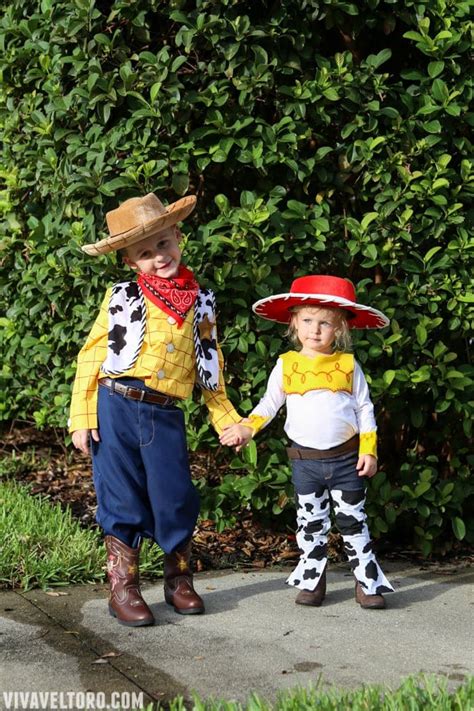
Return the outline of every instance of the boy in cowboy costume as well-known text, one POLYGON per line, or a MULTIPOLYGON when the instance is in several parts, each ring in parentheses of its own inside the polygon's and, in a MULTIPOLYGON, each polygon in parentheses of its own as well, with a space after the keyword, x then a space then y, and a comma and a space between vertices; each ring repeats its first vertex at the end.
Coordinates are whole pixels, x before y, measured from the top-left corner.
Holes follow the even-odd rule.
POLYGON ((122 624, 136 626, 154 624, 153 614, 141 596, 139 585, 139 549, 143 536, 155 540, 164 551, 164 589, 166 602, 182 615, 204 613, 204 603, 194 589, 190 563, 191 540, 199 509, 198 495, 192 483, 187 455, 184 416, 176 404, 190 395, 196 382, 201 386, 212 424, 218 432, 241 419, 227 398, 222 374, 223 362, 216 338, 214 293, 200 287, 191 271, 181 264, 180 232, 176 225, 190 214, 196 203, 195 196, 187 196, 165 208, 156 195, 149 194, 144 197, 129 199, 106 215, 110 236, 94 244, 84 245, 83 251, 93 256, 120 250, 125 263, 137 273, 138 279, 116 284, 107 290, 99 314, 79 355, 73 391, 69 426, 74 446, 87 454, 90 441, 98 506, 96 519, 104 530, 108 559, 107 567, 110 586, 109 612, 122 624))
POLYGON ((297 542, 301 552, 299 563, 286 582, 300 589, 296 599, 297 604, 320 606, 326 592, 327 537, 330 527, 330 502, 334 509, 336 523, 343 537, 345 550, 356 580, 355 599, 363 608, 380 609, 385 607, 383 593, 393 591, 374 555, 365 516, 365 481, 377 472, 377 436, 373 407, 363 372, 350 350, 350 328, 382 328, 389 324, 388 319, 378 310, 356 303, 354 286, 348 280, 331 276, 314 275, 295 279, 289 293, 264 298, 253 305, 253 312, 266 319, 289 325, 288 333, 299 349, 282 354, 270 375, 266 392, 246 421, 226 428, 221 437, 221 443, 241 448, 257 432, 270 422, 285 402, 287 409, 285 430, 293 444, 288 450, 292 465, 297 504, 297 542))

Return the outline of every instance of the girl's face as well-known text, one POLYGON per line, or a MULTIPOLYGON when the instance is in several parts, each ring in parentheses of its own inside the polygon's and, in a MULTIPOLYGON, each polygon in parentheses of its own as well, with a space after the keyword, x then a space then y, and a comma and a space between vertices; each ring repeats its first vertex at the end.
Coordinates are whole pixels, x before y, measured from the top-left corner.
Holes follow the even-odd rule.
POLYGON ((318 353, 329 354, 333 353, 333 346, 336 336, 336 332, 339 322, 337 312, 333 310, 315 307, 304 307, 296 312, 293 317, 293 323, 297 337, 302 346, 301 354, 309 356, 313 356, 318 353))
POLYGON ((181 252, 179 246, 179 242, 181 238, 181 234, 178 228, 170 227, 131 246, 127 247, 126 256, 124 256, 124 262, 134 269, 145 274, 158 276, 164 278, 172 278, 177 275, 181 257, 181 252))

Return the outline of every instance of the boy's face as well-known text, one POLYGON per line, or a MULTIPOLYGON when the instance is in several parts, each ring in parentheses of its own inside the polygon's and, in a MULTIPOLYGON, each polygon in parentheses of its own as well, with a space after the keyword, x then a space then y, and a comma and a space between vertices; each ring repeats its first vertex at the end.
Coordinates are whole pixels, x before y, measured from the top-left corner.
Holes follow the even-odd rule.
POLYGON ((124 262, 133 269, 148 275, 154 275, 168 279, 177 276, 179 266, 181 259, 181 251, 179 245, 181 238, 181 233, 179 229, 173 226, 147 238, 127 248, 125 256, 123 258, 124 262))

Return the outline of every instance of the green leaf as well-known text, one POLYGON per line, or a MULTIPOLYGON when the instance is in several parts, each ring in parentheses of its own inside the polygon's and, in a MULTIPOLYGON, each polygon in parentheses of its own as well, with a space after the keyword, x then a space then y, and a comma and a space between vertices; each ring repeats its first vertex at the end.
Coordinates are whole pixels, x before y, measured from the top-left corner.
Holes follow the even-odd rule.
POLYGON ((332 147, 328 146, 323 146, 319 148, 318 149, 315 154, 315 160, 319 161, 323 159, 323 158, 334 150, 332 147))
POLYGON ((244 447, 241 451, 245 462, 254 467, 257 463, 257 449, 255 441, 253 439, 249 441, 248 445, 244 447))
POLYGON ((466 527, 464 521, 459 517, 454 517, 452 520, 452 528, 455 535, 458 540, 463 540, 466 534, 466 527))
POLYGON ((211 153, 211 160, 215 163, 223 163, 227 161, 227 156, 226 152, 225 152, 219 148, 211 153))
POLYGON ((189 185, 189 176, 186 174, 175 174, 172 179, 172 185, 175 192, 179 195, 184 195, 188 191, 189 185))
POLYGON ((361 225, 363 230, 365 231, 370 224, 376 219, 377 219, 379 213, 377 212, 371 212, 365 214, 361 221, 361 225))
POLYGON ((429 133, 439 133, 442 131, 442 127, 440 121, 436 120, 432 120, 424 124, 424 126, 425 130, 429 133))
POLYGON ((403 37, 408 39, 412 39, 418 42, 420 41, 424 42, 424 37, 420 33, 413 31, 408 31, 403 34, 403 37))
POLYGON ((423 259, 425 263, 425 264, 429 262, 432 257, 439 251, 443 248, 440 246, 435 246, 430 249, 426 254, 423 259))
POLYGON ((304 218, 306 214, 307 206, 303 203, 296 200, 289 200, 287 204, 288 210, 302 218, 304 218))
POLYGON ((390 48, 385 48, 375 55, 369 55, 366 60, 367 64, 374 68, 378 68, 380 66, 385 62, 392 56, 392 52, 390 48))
POLYGON ((182 65, 188 60, 188 56, 180 55, 175 58, 171 66, 171 72, 175 73, 176 72, 177 72, 182 65))
POLYGON ((339 95, 336 89, 333 88, 329 88, 325 90, 324 89, 323 94, 328 100, 333 101, 338 101, 339 99, 339 95))
POLYGON ((420 324, 418 324, 415 329, 417 340, 420 345, 424 345, 427 339, 427 331, 424 325, 420 324))
POLYGON ((326 218, 320 217, 319 217, 312 220, 311 220, 310 224, 317 230, 322 232, 326 232, 329 231, 330 227, 329 222, 326 218))
POLYGON ((428 64, 428 73, 430 77, 430 78, 434 78, 440 74, 443 71, 445 64, 443 61, 433 61, 428 64))
POLYGON ((443 497, 445 497, 452 493, 455 485, 454 482, 448 482, 443 486, 442 493, 443 497))
POLYGON ((438 78, 434 80, 432 87, 432 93, 435 99, 440 102, 443 103, 449 99, 449 93, 448 89, 446 85, 442 80, 438 78))
POLYGON ((376 246, 373 244, 371 244, 367 246, 365 250, 367 254, 370 258, 371 259, 375 261, 376 260, 378 255, 376 246))
POLYGON ((418 497, 422 495, 428 491, 431 487, 431 483, 426 481, 424 482, 420 482, 416 485, 415 490, 415 495, 418 497))

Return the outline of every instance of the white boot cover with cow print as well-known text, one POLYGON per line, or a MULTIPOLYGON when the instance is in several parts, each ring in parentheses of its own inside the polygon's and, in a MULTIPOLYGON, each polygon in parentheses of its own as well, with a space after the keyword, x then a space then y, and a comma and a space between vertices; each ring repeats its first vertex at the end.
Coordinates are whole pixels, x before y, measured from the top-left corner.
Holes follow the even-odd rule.
MULTIPOLYGON (((342 491, 332 489, 331 494, 336 516, 336 524, 342 535, 345 549, 354 575, 367 595, 380 594, 393 591, 393 588, 384 575, 373 552, 364 509, 365 495, 363 490, 353 491, 342 491)), ((327 535, 330 529, 330 495, 326 489, 320 496, 313 494, 297 495, 298 506, 297 511, 297 530, 296 539, 301 552, 299 563, 286 582, 302 590, 314 590, 325 568, 327 561, 327 535)))
POLYGON ((319 497, 314 494, 301 495, 297 493, 297 523, 296 540, 301 553, 299 563, 286 582, 302 590, 314 591, 327 563, 327 535, 331 527, 329 506, 330 502, 328 491, 324 490, 323 494, 319 497))

